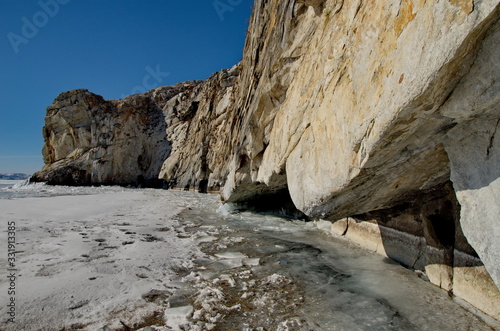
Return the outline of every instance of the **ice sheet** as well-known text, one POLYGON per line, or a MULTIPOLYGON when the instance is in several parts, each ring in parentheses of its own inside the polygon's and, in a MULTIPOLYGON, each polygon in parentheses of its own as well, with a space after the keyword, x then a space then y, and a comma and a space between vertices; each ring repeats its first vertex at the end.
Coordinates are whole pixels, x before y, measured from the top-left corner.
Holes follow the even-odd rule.
MULTIPOLYGON (((166 325, 187 330, 350 330, 492 330, 476 317, 455 303, 448 295, 392 261, 364 250, 343 240, 327 236, 301 221, 222 208, 216 196, 174 191, 128 189, 115 187, 91 188, 47 187, 41 185, 13 190, 29 192, 23 196, 45 196, 33 198, 0 199, 2 215, 0 242, 6 243, 6 222, 15 221, 19 265, 17 325, 0 324, 1 330, 56 330, 76 328, 84 330, 120 330, 126 327, 145 331, 169 329, 166 325)), ((0 273, 0 297, 4 300, 7 287, 5 268, 0 273)), ((0 263, 5 266, 6 248, 4 244, 0 249, 0 263)), ((6 301, 0 303, 0 316, 6 316, 6 301)))

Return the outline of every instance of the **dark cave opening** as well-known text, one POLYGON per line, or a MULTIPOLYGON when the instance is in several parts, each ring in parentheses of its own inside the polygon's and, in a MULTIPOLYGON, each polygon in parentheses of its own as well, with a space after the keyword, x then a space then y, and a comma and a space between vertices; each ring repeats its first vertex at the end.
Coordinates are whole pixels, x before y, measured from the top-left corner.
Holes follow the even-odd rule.
POLYGON ((434 237, 439 244, 447 248, 451 248, 455 246, 455 233, 456 235, 454 213, 452 202, 448 201, 444 201, 441 205, 439 209, 435 209, 433 214, 425 215, 429 221, 434 237))
POLYGON ((244 202, 239 201, 235 202, 230 202, 235 206, 237 210, 242 211, 246 210, 259 213, 271 214, 288 218, 305 220, 309 221, 313 220, 296 208, 293 202, 287 187, 285 187, 278 190, 264 192, 245 199, 244 202))

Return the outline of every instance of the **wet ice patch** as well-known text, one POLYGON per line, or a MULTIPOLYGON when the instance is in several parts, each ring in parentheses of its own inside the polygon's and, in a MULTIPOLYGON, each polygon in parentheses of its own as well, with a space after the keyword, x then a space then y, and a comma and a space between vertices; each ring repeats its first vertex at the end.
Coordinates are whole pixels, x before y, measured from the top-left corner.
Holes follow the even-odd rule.
POLYGON ((243 266, 243 259, 239 258, 236 258, 232 259, 222 259, 217 261, 207 266, 211 269, 219 270, 223 270, 237 268, 243 266))
POLYGON ((247 258, 242 260, 242 264, 245 266, 258 266, 260 263, 260 258, 247 258))
POLYGON ((446 294, 439 292, 443 300, 430 300, 421 293, 433 292, 432 297, 440 290, 407 275, 412 273, 396 264, 383 264, 382 257, 367 252, 345 242, 319 235, 314 224, 288 220, 269 215, 262 215, 245 212, 239 213, 231 212, 222 217, 220 212, 213 214, 204 210, 204 221, 219 227, 218 240, 202 246, 212 263, 198 264, 198 270, 191 274, 188 281, 195 290, 191 298, 195 310, 191 318, 188 330, 209 330, 213 328, 224 330, 426 330, 465 330, 478 323, 477 330, 489 330, 471 315, 464 319, 463 310, 450 301, 446 294), (442 315, 433 311, 456 311, 443 319, 442 315), (414 310, 418 306, 419 313, 414 310))
POLYGON ((240 252, 228 252, 230 251, 226 252, 216 253, 215 256, 221 259, 243 259, 248 257, 244 254, 240 252))

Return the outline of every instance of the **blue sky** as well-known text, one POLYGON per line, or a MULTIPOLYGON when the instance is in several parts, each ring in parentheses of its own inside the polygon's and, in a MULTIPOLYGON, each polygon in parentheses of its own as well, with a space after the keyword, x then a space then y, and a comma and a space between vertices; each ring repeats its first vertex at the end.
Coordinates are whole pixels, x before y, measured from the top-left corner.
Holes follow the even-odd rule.
POLYGON ((145 0, 0 0, 0 172, 20 172, 31 173, 40 169, 43 165, 41 150, 43 146, 42 130, 45 110, 59 93, 78 88, 85 88, 108 99, 117 99, 140 91, 147 88, 173 84, 187 80, 204 79, 223 68, 228 68, 240 61, 253 0, 199 0, 195 1, 145 0), (144 80, 151 70, 159 72, 155 80, 144 80))

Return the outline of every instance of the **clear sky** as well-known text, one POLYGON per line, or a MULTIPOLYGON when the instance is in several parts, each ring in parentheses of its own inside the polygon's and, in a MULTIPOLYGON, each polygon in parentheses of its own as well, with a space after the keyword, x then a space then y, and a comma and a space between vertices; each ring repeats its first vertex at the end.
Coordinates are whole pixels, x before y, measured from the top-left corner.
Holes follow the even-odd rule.
POLYGON ((240 61, 253 0, 186 0, 182 1, 164 0, 0 0, 0 173, 11 172, 33 173, 43 166, 41 151, 43 145, 42 130, 45 110, 59 93, 78 88, 85 88, 108 99, 116 99, 154 87, 173 84, 187 80, 204 79, 223 68, 228 68, 240 61), (156 72, 154 79, 145 79, 151 72, 156 72))

